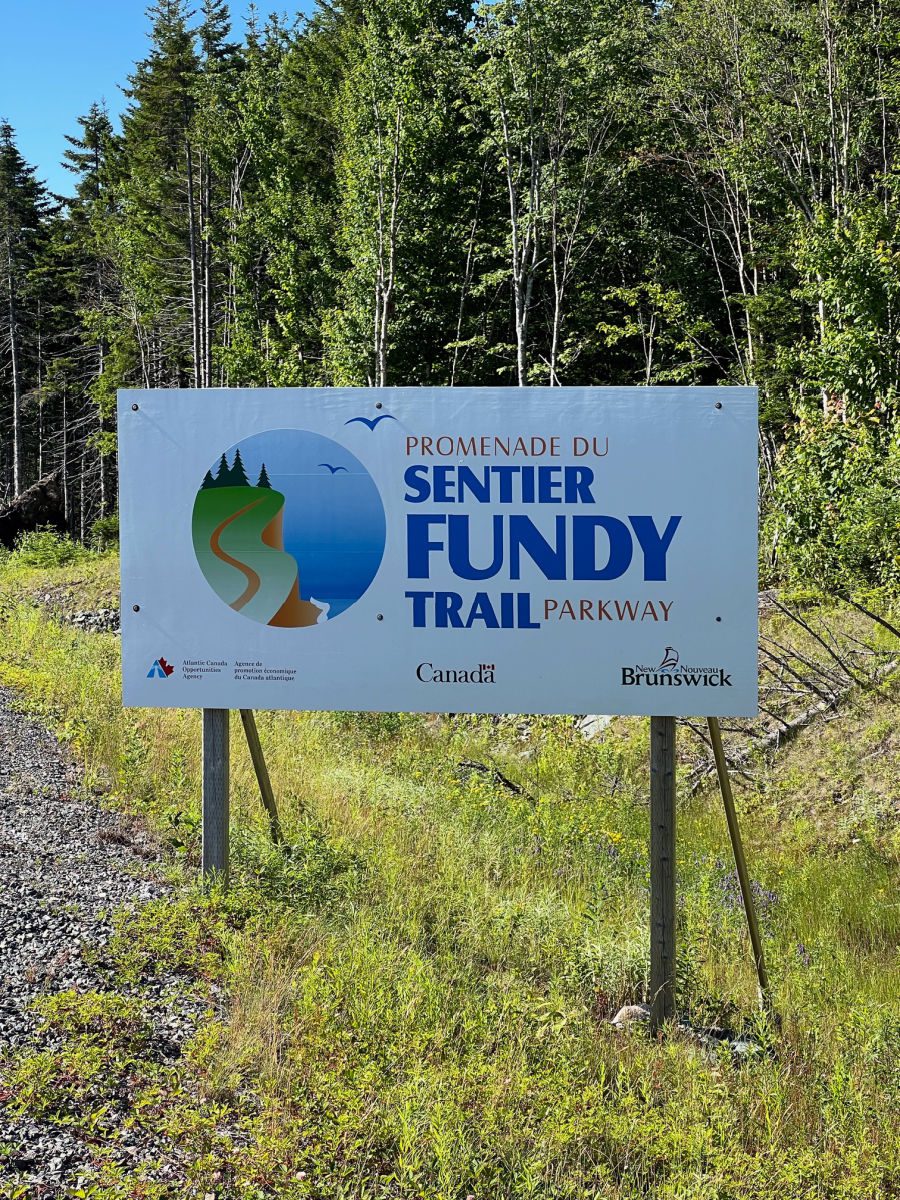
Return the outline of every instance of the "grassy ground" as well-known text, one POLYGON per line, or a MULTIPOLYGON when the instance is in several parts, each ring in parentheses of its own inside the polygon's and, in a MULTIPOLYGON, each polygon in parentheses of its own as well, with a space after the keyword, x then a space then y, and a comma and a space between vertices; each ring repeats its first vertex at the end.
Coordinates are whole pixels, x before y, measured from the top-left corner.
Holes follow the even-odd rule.
POLYGON ((61 1034, 60 1048, 7 1064, 7 1082, 18 1105, 94 1128, 110 1088, 131 1088, 136 1121, 150 1121, 193 1155, 192 1181, 175 1193, 112 1165, 112 1148, 98 1139, 99 1158, 111 1157, 103 1182, 84 1194, 108 1199, 213 1193, 217 1198, 495 1200, 534 1198, 714 1200, 870 1199, 900 1196, 897 1114, 900 1099, 897 859, 898 690, 849 706, 840 718, 803 734, 739 801, 783 1028, 766 1027, 754 1013, 754 982, 724 822, 713 794, 684 802, 679 815, 680 1003, 686 1016, 750 1031, 767 1049, 739 1063, 708 1056, 678 1034, 658 1041, 614 1032, 607 1021, 619 1004, 645 993, 648 908, 645 722, 620 721, 603 741, 588 744, 562 719, 453 722, 416 716, 260 714, 260 728, 290 845, 288 855, 271 850, 238 725, 233 731, 235 885, 228 899, 193 889, 198 845, 198 719, 195 713, 120 710, 116 638, 60 627, 27 601, 34 593, 60 587, 93 600, 108 588, 116 562, 107 558, 51 569, 11 561, 0 567, 0 679, 71 742, 86 764, 87 784, 154 825, 184 880, 181 897, 121 921, 108 995, 48 1000, 44 1019, 61 1034), (115 992, 155 963, 176 963, 191 990, 227 996, 224 1013, 211 1010, 176 1072, 161 1070, 140 1046, 140 1006, 115 992), (461 763, 473 760, 498 767, 522 792, 461 763))

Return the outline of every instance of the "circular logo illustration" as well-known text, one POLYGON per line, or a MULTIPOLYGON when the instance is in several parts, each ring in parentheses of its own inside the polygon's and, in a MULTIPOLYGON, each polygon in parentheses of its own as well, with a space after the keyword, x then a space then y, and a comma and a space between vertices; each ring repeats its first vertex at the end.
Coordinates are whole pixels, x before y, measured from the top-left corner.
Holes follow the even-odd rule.
POLYGON ((385 543, 385 515, 379 492, 364 465, 345 448, 329 438, 303 430, 277 429, 251 436, 225 451, 206 473, 193 506, 192 531, 195 556, 208 583, 224 602, 247 618, 274 627, 312 626, 335 618, 359 600, 372 583, 382 560, 385 543))

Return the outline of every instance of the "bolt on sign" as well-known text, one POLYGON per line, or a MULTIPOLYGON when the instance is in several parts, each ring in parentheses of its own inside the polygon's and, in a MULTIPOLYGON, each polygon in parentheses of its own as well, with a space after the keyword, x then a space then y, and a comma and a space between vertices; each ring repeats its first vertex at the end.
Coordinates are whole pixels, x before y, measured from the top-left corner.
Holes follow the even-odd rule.
POLYGON ((124 702, 130 706, 263 709, 583 713, 749 716, 757 711, 757 393, 751 388, 514 388, 244 389, 122 391, 119 396, 124 702))

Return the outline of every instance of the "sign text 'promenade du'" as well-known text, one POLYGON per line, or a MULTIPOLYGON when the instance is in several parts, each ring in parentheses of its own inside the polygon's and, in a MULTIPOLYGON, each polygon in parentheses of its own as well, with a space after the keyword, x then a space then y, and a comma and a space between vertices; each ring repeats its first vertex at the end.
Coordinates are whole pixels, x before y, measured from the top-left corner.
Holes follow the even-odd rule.
POLYGON ((757 422, 755 390, 742 388, 316 389, 135 390, 119 394, 124 699, 129 705, 186 707, 746 715, 756 713, 756 612, 757 422))

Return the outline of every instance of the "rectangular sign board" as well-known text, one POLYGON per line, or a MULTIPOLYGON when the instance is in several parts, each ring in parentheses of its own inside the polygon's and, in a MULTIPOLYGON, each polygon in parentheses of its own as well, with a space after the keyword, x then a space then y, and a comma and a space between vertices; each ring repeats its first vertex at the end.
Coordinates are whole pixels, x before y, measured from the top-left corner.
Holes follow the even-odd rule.
POLYGON ((757 393, 752 388, 556 388, 215 389, 123 391, 119 397, 123 695, 128 706, 282 709, 751 716, 757 712, 757 393))

